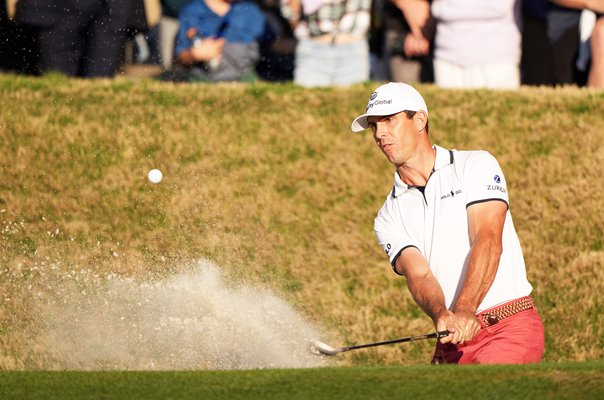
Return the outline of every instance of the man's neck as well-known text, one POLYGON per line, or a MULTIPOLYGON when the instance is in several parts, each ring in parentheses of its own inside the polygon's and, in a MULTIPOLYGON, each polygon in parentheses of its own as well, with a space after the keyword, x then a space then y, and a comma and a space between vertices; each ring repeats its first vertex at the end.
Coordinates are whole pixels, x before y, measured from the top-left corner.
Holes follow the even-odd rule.
POLYGON ((402 181, 409 186, 418 186, 422 187, 426 185, 434 169, 436 154, 436 149, 432 147, 429 145, 423 147, 416 152, 414 157, 409 160, 405 163, 397 167, 397 171, 402 181))

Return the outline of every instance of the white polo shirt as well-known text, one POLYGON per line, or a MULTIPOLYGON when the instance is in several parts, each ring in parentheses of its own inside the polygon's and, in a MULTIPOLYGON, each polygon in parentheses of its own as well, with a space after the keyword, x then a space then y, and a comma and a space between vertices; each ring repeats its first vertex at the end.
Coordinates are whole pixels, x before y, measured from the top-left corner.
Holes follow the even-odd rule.
MULTIPOLYGON (((376 217, 374 227, 378 242, 388 255, 393 266, 401 251, 409 246, 416 247, 425 258, 443 291, 447 308, 452 307, 463 285, 470 252, 470 241, 466 208, 473 204, 488 201, 502 201, 509 205, 505 178, 496 159, 487 151, 450 151, 435 145, 436 153, 434 170, 428 181, 423 193, 416 187, 406 185, 395 171, 394 175, 394 186, 376 217)), ((502 303, 531 294, 532 288, 527 279, 523 255, 508 206, 502 237, 503 250, 494 282, 477 310, 479 312, 502 303)))

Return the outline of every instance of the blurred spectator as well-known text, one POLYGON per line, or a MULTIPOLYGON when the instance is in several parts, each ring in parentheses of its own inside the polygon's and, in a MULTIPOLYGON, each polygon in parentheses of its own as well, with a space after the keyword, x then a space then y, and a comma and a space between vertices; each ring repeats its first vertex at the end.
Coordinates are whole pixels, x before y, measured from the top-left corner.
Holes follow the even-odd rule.
POLYGON ((431 7, 431 11, 436 23, 436 34, 434 44, 434 68, 436 84, 442 87, 459 88, 503 88, 512 89, 520 86, 520 75, 521 39, 519 23, 520 13, 520 3, 516 0, 433 0, 431 7))
POLYGON ((590 38, 591 44, 591 63, 587 85, 587 86, 595 88, 604 88, 604 18, 602 14, 603 10, 600 8, 600 13, 596 21, 590 38))
POLYGON ((162 14, 161 20, 159 26, 159 36, 158 40, 161 62, 164 69, 168 71, 172 69, 174 58, 174 48, 176 36, 178 32, 179 26, 178 17, 183 7, 192 1, 190 0, 161 0, 162 14))
POLYGON ((604 11, 604 0, 552 0, 553 4, 548 15, 548 37, 552 43, 558 84, 572 83, 585 84, 585 74, 587 74, 586 82, 589 87, 604 88, 604 19, 602 15, 604 11), (587 43, 587 37, 590 43, 586 48, 588 53, 578 57, 581 50, 579 44, 582 39, 587 43), (595 17, 591 23, 582 23, 581 19, 594 15, 584 10, 595 12, 595 17), (588 60, 592 61, 588 69, 588 60))
POLYGON ((579 33, 579 25, 581 10, 569 8, 557 5, 552 3, 548 11, 547 18, 547 37, 551 47, 554 67, 554 84, 562 85, 569 84, 577 84, 584 85, 585 79, 577 68, 575 63, 578 55, 579 33))
POLYGON ((556 81, 554 67, 552 48, 547 36, 547 17, 550 4, 549 0, 523 0, 522 5, 523 28, 522 35, 521 79, 522 84, 531 85, 554 85, 556 81))
POLYGON ((388 62, 387 57, 385 57, 384 50, 385 15, 384 4, 385 2, 389 2, 392 0, 373 0, 372 3, 370 21, 370 27, 368 35, 370 62, 370 71, 369 78, 370 80, 381 81, 390 80, 387 62, 388 62))
POLYGON ((36 29, 41 72, 56 71, 70 76, 91 77, 113 77, 120 66, 124 50, 128 28, 134 27, 144 29, 146 19, 143 0, 125 0, 121 1, 89 0, 70 1, 66 0, 19 0, 17 4, 15 20, 24 26, 36 29))
POLYGON ((260 47, 261 57, 256 69, 258 74, 262 79, 270 81, 285 81, 292 80, 294 67, 296 41, 291 28, 288 22, 282 15, 280 9, 279 0, 262 0, 261 7, 269 25, 275 35, 275 39, 270 43, 266 43, 260 47))
POLYGON ((317 87, 337 85, 348 85, 369 80, 369 55, 368 34, 370 26, 370 16, 371 0, 281 0, 282 15, 288 19, 298 41, 295 57, 294 82, 299 85, 306 87, 317 87))
POLYGON ((20 26, 13 21, 14 15, 14 1, 0 1, 0 71, 8 71, 17 73, 34 74, 38 74, 38 67, 37 38, 36 31, 24 26, 20 26))
POLYGON ((274 39, 274 35, 270 30, 263 13, 256 4, 245 0, 240 1, 226 0, 194 0, 181 10, 179 18, 179 29, 176 40, 175 51, 177 60, 184 69, 180 75, 186 80, 203 81, 227 81, 242 80, 247 81, 256 80, 255 67, 260 57, 260 43, 270 42, 274 39))
POLYGON ((133 38, 134 50, 133 58, 135 63, 141 64, 160 65, 162 64, 161 55, 159 45, 159 25, 157 25, 145 32, 136 33, 133 38))
POLYGON ((390 81, 410 83, 429 82, 434 81, 430 40, 433 36, 433 27, 430 26, 429 11, 428 5, 416 0, 411 1, 403 0, 386 0, 384 4, 384 55, 388 61, 390 81), (421 21, 417 27, 419 35, 414 35, 405 15, 413 14, 414 12, 423 14, 415 16, 415 20, 421 21))

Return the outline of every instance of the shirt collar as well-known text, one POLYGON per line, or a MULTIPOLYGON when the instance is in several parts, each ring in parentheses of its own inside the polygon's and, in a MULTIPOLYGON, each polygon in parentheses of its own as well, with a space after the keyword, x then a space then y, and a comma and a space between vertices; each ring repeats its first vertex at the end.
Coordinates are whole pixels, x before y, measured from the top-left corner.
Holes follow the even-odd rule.
MULTIPOLYGON (((433 145, 433 147, 436 151, 435 164, 433 170, 435 172, 449 165, 453 164, 454 159, 453 154, 450 150, 445 149, 437 145, 433 145)), ((394 184, 392 192, 392 197, 397 197, 402 194, 406 192, 415 188, 415 186, 410 186, 404 183, 400 177, 397 171, 395 169, 394 176, 394 184)))
POLYGON ((453 152, 436 145, 432 146, 436 151, 436 156, 434 168, 434 171, 437 171, 449 165, 453 164, 454 160, 453 152))

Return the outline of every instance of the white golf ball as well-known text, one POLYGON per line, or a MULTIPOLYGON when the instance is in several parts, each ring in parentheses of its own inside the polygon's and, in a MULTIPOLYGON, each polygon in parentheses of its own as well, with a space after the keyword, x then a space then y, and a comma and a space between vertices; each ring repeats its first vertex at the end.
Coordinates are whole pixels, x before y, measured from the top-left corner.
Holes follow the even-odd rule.
POLYGON ((161 181, 163 176, 162 172, 158 169, 153 169, 148 172, 148 180, 152 183, 156 184, 160 182, 161 181))

